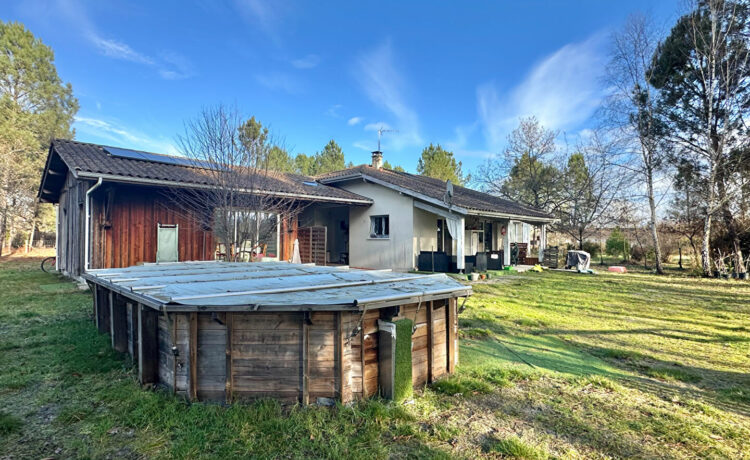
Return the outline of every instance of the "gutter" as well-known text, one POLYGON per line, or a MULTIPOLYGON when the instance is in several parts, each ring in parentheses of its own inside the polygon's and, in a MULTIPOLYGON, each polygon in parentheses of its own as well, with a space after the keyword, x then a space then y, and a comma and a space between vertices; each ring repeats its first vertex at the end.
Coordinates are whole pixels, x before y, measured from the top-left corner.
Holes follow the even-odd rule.
POLYGON ((90 232, 91 234, 90 221, 91 218, 90 213, 90 194, 99 187, 101 186, 103 180, 100 176, 96 184, 88 189, 85 195, 85 226, 86 224, 85 233, 85 265, 84 272, 89 270, 90 262, 90 232))

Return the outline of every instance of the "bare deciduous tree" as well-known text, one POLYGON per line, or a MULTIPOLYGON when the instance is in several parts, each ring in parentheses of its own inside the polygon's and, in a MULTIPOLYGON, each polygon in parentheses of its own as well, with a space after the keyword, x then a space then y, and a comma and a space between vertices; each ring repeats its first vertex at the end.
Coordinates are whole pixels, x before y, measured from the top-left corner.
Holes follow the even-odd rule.
POLYGON ((554 228, 574 238, 581 250, 585 240, 599 228, 605 227, 616 221, 617 215, 614 208, 621 196, 622 189, 628 184, 629 177, 620 173, 617 161, 620 157, 616 142, 605 138, 601 133, 595 132, 587 142, 579 146, 578 151, 570 156, 564 173, 561 204, 556 213, 559 219, 554 228))
POLYGON ((284 182, 289 180, 287 176, 269 169, 269 154, 274 146, 269 131, 253 118, 245 121, 236 109, 222 106, 205 108, 198 117, 186 123, 184 133, 177 138, 179 151, 192 162, 193 171, 204 185, 200 188, 174 188, 170 190, 170 197, 187 216, 203 228, 211 228, 217 241, 224 246, 227 260, 254 260, 255 256, 263 253, 264 245, 275 244, 280 219, 291 219, 301 211, 303 204, 293 193, 284 192, 284 182))
POLYGON ((649 212, 649 226, 655 254, 656 273, 663 274, 661 250, 657 228, 657 203, 655 184, 665 156, 667 144, 665 140, 664 125, 657 115, 658 97, 652 85, 654 70, 651 64, 658 42, 658 37, 649 18, 643 15, 632 15, 628 19, 623 28, 612 36, 612 49, 610 62, 607 68, 607 80, 612 91, 605 107, 608 122, 616 129, 632 159, 622 166, 638 176, 638 182, 645 186, 643 191, 648 202, 649 212))
POLYGON ((563 165, 563 155, 558 150, 556 140, 558 133, 545 128, 535 117, 521 119, 517 128, 509 134, 506 148, 502 155, 489 159, 477 172, 475 181, 486 191, 520 203, 550 212, 555 212, 561 203, 560 188, 560 176, 563 165))

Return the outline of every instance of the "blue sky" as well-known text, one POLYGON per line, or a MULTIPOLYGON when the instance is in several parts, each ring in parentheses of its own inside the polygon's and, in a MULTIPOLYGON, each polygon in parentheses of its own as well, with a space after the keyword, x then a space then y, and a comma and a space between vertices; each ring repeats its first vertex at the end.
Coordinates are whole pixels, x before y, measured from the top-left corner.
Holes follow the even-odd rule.
POLYGON ((333 137, 343 148, 348 161, 366 163, 377 142, 377 126, 392 127, 400 132, 383 135, 384 158, 413 172, 422 148, 432 142, 452 149, 468 173, 477 169, 487 156, 502 151, 506 136, 522 116, 535 115, 547 126, 574 137, 592 124, 591 117, 604 92, 601 72, 606 61, 609 35, 635 10, 651 13, 658 23, 668 27, 678 15, 679 1, 623 1, 367 2, 301 2, 282 0, 108 1, 40 0, 19 2, 0 13, 2 20, 20 21, 54 50, 59 75, 72 84, 81 106, 75 125, 79 140, 175 154, 175 136, 182 131, 184 121, 195 116, 204 105, 230 104, 268 125, 292 153, 315 153, 333 137))

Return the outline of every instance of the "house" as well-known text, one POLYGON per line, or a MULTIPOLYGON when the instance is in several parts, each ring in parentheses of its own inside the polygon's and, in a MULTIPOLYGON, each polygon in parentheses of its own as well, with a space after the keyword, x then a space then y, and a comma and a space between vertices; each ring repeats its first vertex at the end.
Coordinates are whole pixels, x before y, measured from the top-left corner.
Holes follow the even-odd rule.
MULTIPOLYGON (((382 167, 382 153, 375 151, 370 165, 361 165, 316 177, 320 183, 347 191, 372 200, 371 206, 349 208, 348 239, 356 244, 350 245, 348 257, 353 266, 404 270, 434 268, 436 256, 447 270, 430 270, 435 271, 462 270, 469 268, 466 264, 511 265, 511 245, 516 243, 526 250, 526 263, 535 263, 542 259, 546 243, 546 226, 554 220, 552 215, 498 197, 429 177, 387 170, 382 167), (476 260, 483 256, 489 260, 476 260)), ((322 224, 326 221, 313 219, 315 223, 322 224)))
MULTIPOLYGON (((265 243, 264 260, 291 261, 295 240, 299 243, 301 261, 320 265, 335 264, 378 269, 448 271, 495 268, 511 264, 511 245, 517 242, 523 261, 534 264, 545 247, 546 225, 553 220, 551 215, 491 195, 426 177, 382 169, 382 152, 374 152, 370 163, 312 178, 293 174, 269 173, 252 194, 293 197, 299 205, 299 212, 271 217, 277 229, 265 243)), ((78 277, 87 270, 126 267, 152 262, 213 260, 223 253, 206 221, 178 206, 173 195, 181 189, 199 190, 213 187, 201 166, 184 158, 67 140, 56 140, 51 143, 38 194, 40 201, 57 204, 58 269, 69 276, 78 277)))
MULTIPOLYGON (((213 260, 216 256, 216 244, 211 229, 198 223, 204 220, 190 215, 173 200, 171 195, 181 188, 199 189, 211 186, 212 182, 203 171, 183 158, 67 140, 56 140, 51 143, 38 194, 40 201, 57 204, 57 268, 68 276, 78 277, 88 269, 129 267, 147 262, 198 260, 213 260)), ((290 174, 268 174, 263 181, 263 188, 253 192, 260 194, 294 196, 301 207, 351 207, 371 205, 371 200, 339 188, 322 185, 307 177, 290 174)), ((269 260, 289 260, 292 256, 293 241, 308 229, 299 229, 295 217, 279 216, 275 233, 268 243, 269 260)), ((324 258, 318 257, 317 261, 325 262, 324 258)))

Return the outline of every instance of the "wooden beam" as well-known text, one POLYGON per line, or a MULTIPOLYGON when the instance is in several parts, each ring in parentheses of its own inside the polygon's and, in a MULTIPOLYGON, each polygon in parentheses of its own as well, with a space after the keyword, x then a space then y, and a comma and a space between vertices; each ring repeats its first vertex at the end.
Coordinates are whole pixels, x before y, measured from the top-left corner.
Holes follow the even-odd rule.
POLYGON ((335 376, 337 396, 343 404, 344 384, 344 336, 343 317, 342 312, 337 312, 335 316, 336 340, 335 345, 335 359, 334 357, 336 373, 335 376))
POLYGON ((447 351, 446 355, 447 359, 447 371, 450 375, 455 372, 455 366, 457 362, 456 335, 457 337, 457 299, 451 297, 446 306, 446 329, 447 351))
POLYGON ((189 394, 190 400, 197 400, 197 390, 198 384, 197 363, 198 341, 198 313, 194 312, 189 314, 189 394))
POLYGON ((98 300, 98 312, 99 316, 98 321, 98 329, 100 333, 110 333, 110 310, 108 301, 107 290, 98 286, 96 293, 98 300))
POLYGON ((125 305, 121 302, 118 302, 119 298, 111 290, 109 294, 110 328, 111 340, 112 348, 119 352, 127 352, 128 347, 127 328, 127 313, 125 305))
POLYGON ((433 346, 434 338, 434 332, 433 315, 434 305, 433 301, 429 301, 426 311, 427 319, 427 345, 428 349, 427 374, 427 383, 432 383, 434 379, 434 344, 433 346))
POLYGON ((302 375, 301 384, 301 402, 304 406, 309 404, 309 332, 308 317, 309 313, 304 313, 302 316, 302 339, 301 362, 302 375))
POLYGON ((225 376, 226 380, 225 387, 225 399, 227 403, 232 403, 233 381, 233 373, 232 350, 233 313, 227 311, 225 320, 226 332, 226 355, 225 376))
POLYGON ((92 284, 93 288, 93 306, 94 320, 97 330, 100 330, 99 321, 100 323, 99 304, 99 296, 98 294, 99 286, 95 284, 92 284))
POLYGON ((158 349, 158 312, 141 304, 137 304, 139 331, 138 342, 138 353, 139 381, 143 384, 152 384, 157 383, 158 379, 159 352, 158 349))

